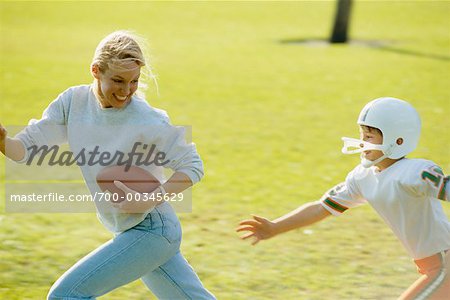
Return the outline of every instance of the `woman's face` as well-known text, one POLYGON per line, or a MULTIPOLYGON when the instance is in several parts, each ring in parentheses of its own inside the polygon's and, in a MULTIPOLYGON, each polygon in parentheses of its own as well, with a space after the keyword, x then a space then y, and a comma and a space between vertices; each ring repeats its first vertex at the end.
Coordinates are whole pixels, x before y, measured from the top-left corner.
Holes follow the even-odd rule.
POLYGON ((140 66, 134 62, 128 62, 121 65, 119 69, 108 69, 101 73, 96 66, 93 66, 92 72, 98 83, 98 92, 101 99, 99 99, 103 108, 111 107, 118 108, 124 108, 131 100, 132 95, 134 94, 138 87, 138 83, 140 74, 140 66))

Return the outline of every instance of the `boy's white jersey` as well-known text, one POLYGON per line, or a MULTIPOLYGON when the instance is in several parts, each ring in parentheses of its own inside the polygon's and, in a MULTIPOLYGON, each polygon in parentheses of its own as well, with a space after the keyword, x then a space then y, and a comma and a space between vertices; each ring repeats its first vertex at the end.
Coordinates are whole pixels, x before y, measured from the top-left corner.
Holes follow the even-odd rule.
POLYGON ((376 167, 366 168, 359 165, 347 175, 346 181, 334 187, 322 197, 321 202, 326 209, 334 215, 340 215, 349 208, 368 202, 378 213, 390 227, 403 244, 411 256, 415 259, 420 259, 450 248, 450 223, 442 208, 443 199, 449 201, 447 188, 449 184, 442 171, 436 164, 431 161, 422 159, 404 159, 400 160, 381 172, 376 171, 376 167))

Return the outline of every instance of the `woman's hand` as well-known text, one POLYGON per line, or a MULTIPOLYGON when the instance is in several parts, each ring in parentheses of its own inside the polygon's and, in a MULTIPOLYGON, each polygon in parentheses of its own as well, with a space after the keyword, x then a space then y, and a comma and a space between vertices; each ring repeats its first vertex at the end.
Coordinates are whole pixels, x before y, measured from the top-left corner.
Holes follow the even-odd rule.
POLYGON ((4 155, 5 153, 5 147, 7 134, 7 130, 0 124, 0 150, 4 155))
POLYGON ((114 181, 114 184, 126 194, 125 199, 120 202, 113 202, 112 205, 120 210, 125 213, 144 213, 152 209, 156 206, 164 201, 161 197, 157 197, 157 193, 161 194, 160 188, 158 188, 152 192, 155 195, 149 194, 142 194, 136 191, 129 188, 123 183, 119 181, 114 181))
POLYGON ((247 233, 239 238, 244 240, 253 237, 253 239, 252 246, 256 244, 261 240, 269 239, 277 234, 275 230, 275 223, 263 217, 252 215, 253 219, 244 220, 239 223, 240 226, 236 229, 236 232, 246 231, 247 233))

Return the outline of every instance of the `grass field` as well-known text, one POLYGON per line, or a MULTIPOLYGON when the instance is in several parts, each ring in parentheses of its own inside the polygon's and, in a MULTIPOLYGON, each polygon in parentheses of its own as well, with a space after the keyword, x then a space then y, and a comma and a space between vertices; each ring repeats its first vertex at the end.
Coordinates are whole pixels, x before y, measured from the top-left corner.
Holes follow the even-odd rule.
MULTIPOLYGON (((152 88, 147 95, 151 105, 168 111, 174 124, 192 125, 194 141, 205 163, 206 177, 193 190, 193 213, 180 215, 184 232, 182 250, 207 287, 220 299, 393 299, 417 277, 413 263, 388 228, 369 206, 358 208, 339 218, 330 218, 305 230, 297 230, 252 247, 238 239, 234 229, 239 221, 252 213, 274 218, 322 195, 329 187, 342 180, 358 161, 358 156, 345 156, 340 153, 340 136, 357 136, 356 118, 364 104, 374 98, 388 95, 409 100, 422 116, 423 132, 419 148, 410 156, 432 159, 450 173, 450 109, 448 81, 450 73, 450 1, 355 2, 350 35, 358 44, 332 46, 282 42, 291 40, 324 39, 329 35, 335 2, 305 2, 82 2, 78 3, 38 2, 0 2, 0 93, 1 109, 0 122, 4 125, 24 125, 32 118, 38 118, 48 103, 69 86, 92 82, 89 66, 96 45, 103 36, 116 29, 132 29, 149 39, 154 68, 159 78, 159 97, 152 88)), ((92 214, 4 214, 4 184, 0 185, 0 299, 43 299, 52 283, 77 260, 112 237, 92 214)), ((153 299, 141 282, 134 282, 99 299, 153 299)), ((5 177, 3 156, 0 160, 2 184, 5 177)), ((449 216, 450 205, 444 205, 449 216)))

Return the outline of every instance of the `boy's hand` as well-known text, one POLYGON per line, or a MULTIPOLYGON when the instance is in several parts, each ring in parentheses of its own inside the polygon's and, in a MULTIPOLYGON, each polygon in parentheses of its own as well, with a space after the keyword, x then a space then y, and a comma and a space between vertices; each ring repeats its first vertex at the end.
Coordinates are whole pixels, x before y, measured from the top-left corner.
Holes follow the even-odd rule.
POLYGON ((257 215, 252 215, 253 219, 244 220, 239 223, 240 226, 236 229, 236 232, 249 231, 249 232, 239 238, 244 240, 249 238, 254 237, 252 245, 256 245, 260 240, 268 239, 276 235, 275 228, 275 223, 263 217, 255 216, 257 215))

